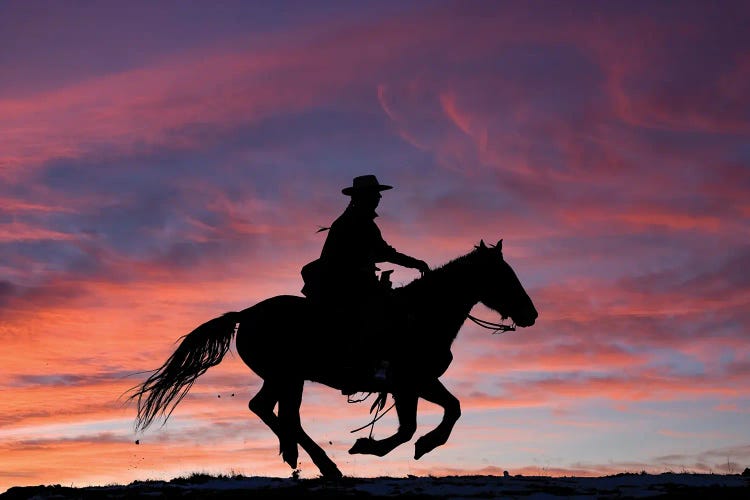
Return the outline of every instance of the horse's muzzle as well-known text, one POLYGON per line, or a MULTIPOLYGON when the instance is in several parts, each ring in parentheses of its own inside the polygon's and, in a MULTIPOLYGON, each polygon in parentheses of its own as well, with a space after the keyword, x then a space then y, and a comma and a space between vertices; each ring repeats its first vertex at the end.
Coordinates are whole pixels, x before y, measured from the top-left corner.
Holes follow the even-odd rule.
POLYGON ((534 325, 536 320, 538 317, 538 313, 535 309, 532 313, 526 316, 517 318, 513 318, 515 324, 519 327, 529 327, 534 325))

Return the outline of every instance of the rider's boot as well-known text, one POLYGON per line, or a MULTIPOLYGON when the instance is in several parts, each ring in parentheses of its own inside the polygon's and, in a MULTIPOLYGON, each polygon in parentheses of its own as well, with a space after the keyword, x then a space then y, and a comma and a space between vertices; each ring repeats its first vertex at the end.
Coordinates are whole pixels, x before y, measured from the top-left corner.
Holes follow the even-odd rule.
POLYGON ((390 378, 389 361, 385 360, 381 360, 376 370, 374 375, 375 381, 379 383, 384 384, 389 381, 390 378))

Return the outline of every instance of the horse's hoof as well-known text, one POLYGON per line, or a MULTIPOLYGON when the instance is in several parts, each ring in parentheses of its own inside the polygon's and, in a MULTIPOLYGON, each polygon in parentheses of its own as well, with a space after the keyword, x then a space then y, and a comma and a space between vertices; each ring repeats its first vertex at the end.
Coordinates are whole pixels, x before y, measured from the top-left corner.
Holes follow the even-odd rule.
POLYGON ((355 443, 349 450, 349 454, 373 454, 373 450, 374 440, 371 438, 359 438, 355 443))
POLYGON ((326 480, 335 480, 342 479, 343 475, 338 468, 334 465, 332 468, 323 470, 321 468, 321 477, 326 480))
POLYGON ((283 451, 282 454, 283 461, 287 463, 292 469, 297 469, 298 451, 295 445, 294 449, 283 451))
POLYGON ((415 446, 415 453, 414 457, 416 461, 427 453, 433 450, 436 446, 431 446, 425 442, 425 441, 422 437, 416 441, 415 446))

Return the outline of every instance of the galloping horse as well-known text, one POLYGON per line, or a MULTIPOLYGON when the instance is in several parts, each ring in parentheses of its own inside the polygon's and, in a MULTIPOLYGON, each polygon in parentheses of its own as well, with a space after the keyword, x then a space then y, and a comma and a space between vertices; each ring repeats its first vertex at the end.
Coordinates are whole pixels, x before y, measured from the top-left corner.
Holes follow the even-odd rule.
POLYGON ((301 425, 299 412, 304 381, 311 380, 342 390, 385 391, 393 395, 399 422, 398 432, 384 439, 360 438, 348 452, 383 456, 412 438, 416 430, 417 401, 420 397, 444 408, 443 419, 437 427, 415 442, 415 460, 446 442, 460 414, 460 402, 438 380, 452 362, 451 345, 474 305, 480 302, 521 327, 532 326, 539 314, 512 269, 503 259, 501 239, 497 245, 488 247, 483 241, 470 252, 394 291, 394 297, 406 308, 408 320, 394 341, 385 346, 389 351, 385 358, 391 361, 393 377, 385 386, 373 385, 373 381, 341 357, 340 337, 329 333, 339 327, 331 319, 314 310, 306 298, 286 295, 270 298, 240 312, 230 312, 204 323, 186 336, 169 359, 142 384, 136 387, 129 399, 136 399, 138 408, 136 429, 146 429, 158 415, 168 417, 199 376, 223 359, 236 333, 236 349, 242 360, 265 381, 249 404, 249 408, 279 437, 282 459, 295 469, 298 457, 298 444, 307 452, 324 477, 342 477, 341 472, 321 447, 306 434, 301 425), (278 417, 273 411, 278 402, 278 417))

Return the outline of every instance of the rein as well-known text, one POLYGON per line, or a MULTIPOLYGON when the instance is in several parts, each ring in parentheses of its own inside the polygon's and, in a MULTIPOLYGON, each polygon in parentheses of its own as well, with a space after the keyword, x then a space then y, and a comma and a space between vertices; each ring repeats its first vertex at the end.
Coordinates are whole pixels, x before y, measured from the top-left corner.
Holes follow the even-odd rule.
POLYGON ((506 325, 501 323, 496 323, 474 317, 474 316, 470 314, 466 316, 476 324, 481 327, 489 330, 493 330, 491 334, 501 334, 510 331, 516 331, 516 327, 515 323, 510 325, 506 325))
MULTIPOLYGON (((375 423, 379 420, 395 406, 395 402, 383 412, 383 409, 387 400, 388 392, 381 392, 372 405, 370 411, 371 415, 374 410, 375 412, 375 417, 367 424, 356 429, 350 431, 350 433, 355 433, 364 429, 370 427, 369 439, 372 439, 375 423)), ((374 393, 370 392, 361 398, 354 398, 350 395, 347 400, 348 403, 359 403, 365 401, 374 393)))

